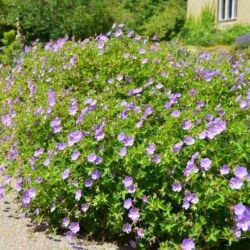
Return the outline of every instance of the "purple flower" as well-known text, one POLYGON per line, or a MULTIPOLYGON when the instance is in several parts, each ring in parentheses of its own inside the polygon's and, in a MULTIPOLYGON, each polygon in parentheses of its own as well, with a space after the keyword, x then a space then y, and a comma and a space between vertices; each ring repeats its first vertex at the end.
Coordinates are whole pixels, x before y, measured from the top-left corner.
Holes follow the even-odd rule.
POLYGON ((156 89, 163 89, 164 87, 165 86, 161 83, 159 81, 156 85, 156 89))
POLYGON ((234 211, 235 215, 239 216, 243 214, 245 212, 246 208, 247 207, 242 204, 243 203, 238 203, 238 204, 234 206, 234 211))
POLYGON ((127 146, 133 146, 134 142, 134 138, 129 136, 126 136, 123 140, 124 145, 127 146))
POLYGON ((82 109, 82 110, 79 116, 76 121, 76 124, 80 124, 83 120, 86 114, 88 113, 89 109, 90 108, 86 108, 82 109))
POLYGON ((122 132, 118 135, 117 139, 118 137, 118 140, 124 144, 124 146, 132 146, 134 143, 134 138, 129 136, 126 136, 124 132, 122 132))
POLYGON ((191 89, 188 93, 190 97, 191 96, 197 94, 199 92, 195 89, 191 89))
POLYGON ((29 205, 32 200, 36 195, 36 190, 33 188, 29 189, 27 189, 24 193, 24 194, 21 200, 23 205, 24 206, 25 206, 29 205))
POLYGON ((78 151, 74 151, 71 156, 71 160, 75 161, 76 160, 79 158, 80 154, 80 152, 78 151))
POLYGON ((77 55, 73 55, 70 59, 69 64, 70 62, 71 67, 74 67, 77 61, 77 55))
POLYGON ((25 193, 21 200, 23 206, 25 206, 25 207, 30 204, 31 200, 31 198, 27 195, 25 193))
POLYGON ((87 158, 88 162, 92 163, 96 161, 97 157, 98 156, 94 153, 92 153, 88 155, 87 158))
POLYGON ((128 193, 134 193, 136 190, 136 186, 133 184, 129 185, 131 186, 126 187, 128 193))
POLYGON ((68 134, 68 145, 71 146, 75 144, 76 143, 80 142, 83 138, 84 136, 82 131, 81 130, 77 130, 74 132, 72 132, 68 134))
POLYGON ((0 199, 2 199, 4 195, 4 186, 2 185, 0 185, 0 199))
POLYGON ((139 221, 138 220, 140 216, 139 209, 135 208, 131 208, 129 211, 128 216, 133 222, 139 221))
POLYGON ((243 182, 240 178, 236 177, 235 178, 231 178, 230 181, 230 188, 232 189, 236 189, 236 190, 241 188, 243 184, 243 182))
POLYGON ((153 155, 156 148, 155 144, 149 144, 147 148, 146 149, 146 154, 149 155, 153 155))
POLYGON ((123 75, 122 74, 118 74, 116 78, 118 80, 116 81, 121 81, 123 79, 123 75))
POLYGON ((118 136, 118 138, 117 136, 118 141, 122 142, 125 137, 125 133, 123 132, 121 132, 118 136))
POLYGON ((235 238, 240 238, 241 236, 241 230, 237 228, 234 228, 233 230, 235 238))
POLYGON ((43 179, 42 177, 37 177, 36 180, 37 183, 42 183, 43 179))
POLYGON ((156 153, 153 157, 152 161, 153 159, 153 163, 154 162, 157 164, 161 162, 161 156, 157 154, 156 153))
POLYGON ((126 59, 129 58, 130 54, 131 53, 126 53, 122 56, 126 59))
POLYGON ((77 106, 77 100, 74 98, 71 99, 71 104, 69 108, 69 114, 73 116, 75 115, 78 109, 77 106))
POLYGON ((123 207, 126 209, 130 209, 132 206, 132 199, 130 198, 126 198, 128 199, 125 199, 123 203, 123 207))
POLYGON ((125 178, 123 180, 124 186, 127 188, 133 184, 133 178, 129 176, 125 176, 125 178))
POLYGON ((2 115, 2 118, 1 116, 3 126, 8 127, 10 127, 12 124, 12 120, 11 116, 7 115, 2 115))
POLYGON ((147 203, 148 201, 148 199, 146 195, 143 195, 142 200, 143 203, 147 203))
POLYGON ((91 177, 89 177, 85 179, 85 184, 84 182, 85 187, 91 187, 93 183, 93 181, 91 177))
POLYGON ((132 30, 128 32, 127 37, 130 37, 128 38, 132 37, 132 36, 135 32, 136 31, 132 30))
POLYGON ((70 241, 72 240, 75 234, 71 231, 68 231, 66 234, 66 239, 70 241))
POLYGON ((33 199, 36 195, 36 191, 35 188, 31 188, 26 190, 28 196, 33 199))
POLYGON ((230 171, 230 167, 226 165, 224 165, 220 167, 220 174, 223 175, 227 175, 230 171))
POLYGON ((172 186, 172 190, 175 192, 180 192, 182 190, 182 186, 180 182, 179 181, 175 181, 172 186))
POLYGON ((192 155, 191 160, 193 161, 199 157, 200 153, 198 152, 196 152, 192 155))
POLYGON ((171 114, 171 116, 175 117, 179 117, 181 112, 179 111, 181 110, 174 110, 171 114))
POLYGON ((82 190, 78 189, 75 193, 75 198, 78 202, 79 201, 82 195, 82 190))
POLYGON ((190 238, 186 238, 182 241, 181 248, 183 250, 191 250, 195 249, 195 245, 193 240, 190 238))
POLYGON ((138 248, 137 247, 137 245, 135 241, 134 240, 130 240, 129 243, 130 247, 134 249, 138 248))
POLYGON ((124 224, 122 229, 123 231, 124 232, 128 234, 132 231, 132 227, 129 223, 125 223, 127 224, 124 224))
POLYGON ((96 163, 97 165, 102 163, 103 159, 102 157, 98 156, 97 156, 96 160, 94 161, 95 165, 96 163))
POLYGON ((44 160, 43 164, 44 166, 48 166, 50 163, 50 158, 48 158, 44 160))
POLYGON ((76 234, 80 229, 79 223, 77 222, 74 222, 70 223, 70 224, 69 228, 72 233, 76 234))
POLYGON ((199 200, 196 194, 189 191, 186 191, 185 194, 185 196, 184 200, 190 202, 194 204, 198 203, 199 200))
POLYGON ((99 179, 101 176, 101 172, 97 169, 96 169, 92 171, 91 176, 92 179, 95 180, 99 179))
POLYGON ((183 142, 187 145, 193 145, 195 143, 195 139, 193 137, 189 136, 185 136, 183 141, 185 141, 183 142))
POLYGON ((119 156, 121 157, 125 157, 127 153, 127 149, 128 148, 124 147, 120 149, 119 156))
POLYGON ((56 93, 50 88, 48 92, 48 102, 50 107, 53 107, 56 103, 56 93))
POLYGON ((210 122, 208 126, 209 126, 209 127, 206 132, 206 136, 208 139, 212 139, 216 136, 223 132, 226 128, 226 121, 222 121, 220 118, 216 118, 215 120, 210 122))
MULTIPOLYGON (((22 188, 21 184, 17 183, 16 184, 16 189, 14 189, 18 192, 20 192, 22 188)), ((4 196, 1 196, 1 191, 0 194, 0 199, 4 196)))
POLYGON ((89 209, 89 205, 86 203, 81 205, 81 209, 84 213, 85 212, 89 209))
POLYGON ((11 178, 11 176, 7 175, 4 177, 4 182, 6 185, 10 184, 11 178))
POLYGON ((136 232, 138 237, 140 238, 144 236, 145 234, 145 233, 144 229, 138 228, 136 232))
POLYGON ((62 223, 63 227, 67 228, 69 226, 70 220, 68 217, 65 217, 62 221, 62 223))
POLYGON ((173 147, 173 150, 175 153, 179 153, 181 149, 184 144, 183 142, 178 142, 180 143, 176 143, 173 147))
POLYGON ((114 32, 114 37, 118 37, 122 35, 123 33, 121 29, 119 29, 114 32))
POLYGON ((166 102, 164 105, 164 106, 166 109, 170 109, 172 107, 172 103, 170 102, 166 102))
POLYGON ((65 144, 67 143, 61 142, 56 145, 56 149, 57 149, 61 151, 65 149, 67 145, 65 144))
POLYGON ((62 179, 64 180, 68 178, 70 174, 70 171, 68 167, 62 174, 62 179))
POLYGON ((101 128, 96 130, 95 133, 95 137, 97 140, 98 141, 102 140, 103 138, 104 140, 105 134, 103 131, 103 127, 101 127, 101 128))
POLYGON ((43 154, 44 150, 43 148, 38 148, 40 149, 35 150, 34 155, 35 158, 37 158, 41 156, 43 154))
POLYGON ((205 130, 201 131, 199 135, 199 139, 205 139, 207 136, 207 132, 208 131, 205 130))
POLYGON ((199 170, 196 165, 193 161, 188 161, 185 169, 183 172, 184 176, 188 176, 193 173, 197 173, 199 170))
POLYGON ((235 176, 241 179, 242 179, 246 176, 248 175, 248 171, 247 171, 246 167, 242 167, 241 166, 237 167, 234 171, 235 176))
POLYGON ((144 48, 139 48, 138 52, 139 50, 139 54, 145 54, 145 52, 146 52, 144 48))
POLYGON ((183 122, 182 127, 184 130, 188 130, 192 128, 193 127, 193 123, 189 120, 187 119, 183 122))
POLYGON ((52 132, 54 133, 58 133, 62 130, 61 123, 61 118, 57 117, 52 121, 51 121, 50 125, 52 128, 52 132))
POLYGON ((201 158, 200 164, 201 168, 205 171, 207 171, 211 168, 212 162, 209 158, 203 158, 202 160, 201 158))
POLYGON ((145 114, 147 116, 153 113, 154 109, 151 105, 147 104, 146 103, 145 114))

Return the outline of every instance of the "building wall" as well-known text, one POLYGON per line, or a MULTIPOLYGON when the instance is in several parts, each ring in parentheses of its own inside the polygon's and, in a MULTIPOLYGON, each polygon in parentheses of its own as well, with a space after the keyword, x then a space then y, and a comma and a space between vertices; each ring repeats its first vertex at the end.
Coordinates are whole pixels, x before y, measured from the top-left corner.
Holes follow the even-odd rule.
POLYGON ((188 0, 187 16, 190 17, 192 17, 191 16, 195 18, 199 17, 201 13, 203 8, 209 7, 213 9, 217 10, 217 0, 188 0))
POLYGON ((250 23, 250 1, 248 0, 238 0, 238 8, 237 17, 237 21, 241 23, 250 23))
POLYGON ((195 18, 199 17, 201 13, 203 8, 209 7, 213 8, 215 11, 215 22, 217 22, 219 27, 224 28, 232 25, 238 23, 250 24, 250 0, 238 0, 237 11, 237 16, 236 20, 228 21, 223 21, 219 22, 218 19, 218 15, 217 11, 218 7, 218 0, 188 0, 187 16, 189 17, 191 16, 195 18))

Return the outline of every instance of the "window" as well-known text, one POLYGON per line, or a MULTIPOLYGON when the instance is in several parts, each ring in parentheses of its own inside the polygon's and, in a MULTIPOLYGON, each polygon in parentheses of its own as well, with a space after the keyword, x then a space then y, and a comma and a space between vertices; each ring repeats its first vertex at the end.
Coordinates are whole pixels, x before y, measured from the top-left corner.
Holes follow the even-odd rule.
POLYGON ((235 20, 237 15, 237 0, 219 0, 218 18, 219 21, 222 21, 235 20))

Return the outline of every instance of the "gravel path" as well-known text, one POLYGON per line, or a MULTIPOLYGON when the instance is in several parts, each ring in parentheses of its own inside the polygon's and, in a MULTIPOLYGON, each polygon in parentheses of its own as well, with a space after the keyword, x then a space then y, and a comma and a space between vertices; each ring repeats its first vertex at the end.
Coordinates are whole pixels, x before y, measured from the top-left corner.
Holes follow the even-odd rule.
POLYGON ((122 250, 116 244, 105 243, 101 245, 96 243, 91 242, 79 241, 69 242, 62 236, 49 236, 44 233, 44 231, 40 230, 31 223, 30 219, 26 218, 20 211, 20 207, 15 203, 13 194, 9 193, 0 201, 0 250, 68 250, 72 249, 81 250, 122 250))

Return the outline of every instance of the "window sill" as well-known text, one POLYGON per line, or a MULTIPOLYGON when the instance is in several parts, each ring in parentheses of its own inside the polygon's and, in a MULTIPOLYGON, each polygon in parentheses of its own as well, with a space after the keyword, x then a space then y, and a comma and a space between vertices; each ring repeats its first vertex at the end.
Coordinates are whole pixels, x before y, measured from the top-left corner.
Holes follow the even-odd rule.
POLYGON ((237 18, 232 18, 234 19, 222 19, 224 20, 219 19, 216 21, 221 23, 226 22, 232 22, 237 21, 237 18))

